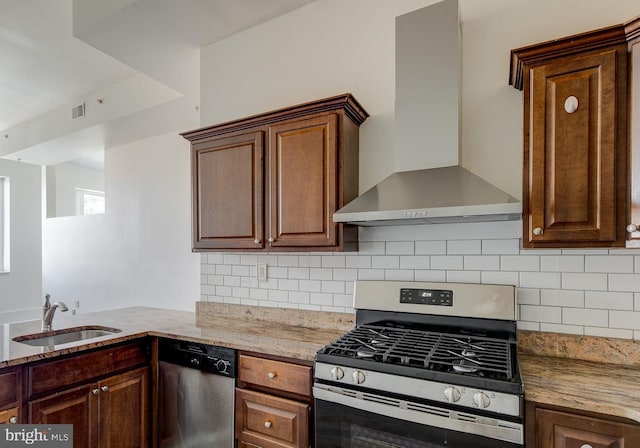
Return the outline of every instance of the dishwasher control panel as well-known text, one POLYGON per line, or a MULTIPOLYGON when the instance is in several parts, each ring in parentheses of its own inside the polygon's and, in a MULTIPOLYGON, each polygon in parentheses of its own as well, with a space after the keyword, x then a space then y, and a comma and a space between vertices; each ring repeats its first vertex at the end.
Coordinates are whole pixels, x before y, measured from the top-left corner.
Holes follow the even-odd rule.
POLYGON ((235 378, 236 376, 236 353, 234 349, 193 342, 163 339, 161 338, 159 342, 158 356, 159 360, 212 373, 235 378))

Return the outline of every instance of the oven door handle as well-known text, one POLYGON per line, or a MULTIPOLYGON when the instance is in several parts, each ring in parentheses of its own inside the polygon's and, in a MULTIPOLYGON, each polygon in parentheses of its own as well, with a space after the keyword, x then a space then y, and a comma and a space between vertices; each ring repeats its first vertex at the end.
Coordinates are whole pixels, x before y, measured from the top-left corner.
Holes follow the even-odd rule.
POLYGON ((314 398, 382 415, 412 422, 476 435, 518 444, 523 444, 523 425, 519 423, 466 413, 409 401, 392 398, 366 392, 352 390, 320 383, 316 383, 313 388, 314 398))

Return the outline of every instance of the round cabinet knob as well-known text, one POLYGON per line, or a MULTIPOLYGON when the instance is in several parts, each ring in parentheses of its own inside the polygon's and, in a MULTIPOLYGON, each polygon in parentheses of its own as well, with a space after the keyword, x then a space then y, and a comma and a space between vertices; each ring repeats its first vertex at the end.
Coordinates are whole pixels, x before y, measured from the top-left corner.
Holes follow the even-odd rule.
POLYGON ((16 416, 12 416, 11 418, 10 416, 9 423, 14 424, 18 423, 17 422, 17 418, 16 416))
POLYGON ((578 98, 572 95, 572 96, 567 97, 564 104, 564 108, 567 113, 573 113, 578 109, 579 103, 578 98))
POLYGON ((333 367, 331 370, 331 375, 334 380, 341 380, 344 376, 344 371, 342 368, 338 367, 333 367))
POLYGON ((626 230, 628 233, 632 233, 638 231, 639 229, 637 225, 633 224, 629 224, 626 228, 626 230))
POLYGON ((486 393, 482 392, 476 392, 473 396, 473 403, 480 408, 487 408, 490 404, 490 398, 486 393))
POLYGON ((532 230, 534 231, 532 231, 535 236, 539 236, 543 235, 544 231, 542 228, 538 227, 537 227, 532 230))
POLYGON ((98 395, 99 393, 99 389, 95 388, 97 389, 93 389, 92 392, 94 395, 98 395))
POLYGON ((255 239, 254 242, 256 244, 260 244, 261 242, 261 240, 259 239, 255 239))
POLYGON ((267 420, 267 421, 264 422, 264 427, 268 429, 269 428, 271 428, 272 424, 272 422, 267 420))
POLYGON ((269 372, 267 376, 268 376, 269 379, 274 379, 276 377, 276 373, 272 372, 269 372))
POLYGON ((593 448, 592 445, 588 444, 584 444, 579 448, 593 448))
POLYGON ((365 381, 365 377, 364 373, 358 370, 355 370, 352 374, 352 378, 354 383, 357 384, 361 384, 365 381))
POLYGON ((450 402, 454 403, 459 401, 461 397, 461 393, 460 392, 456 387, 450 386, 444 390, 444 392, 445 398, 450 402))
POLYGON ((274 238, 273 237, 269 237, 268 240, 269 243, 273 243, 274 242, 274 238))
POLYGON ((101 389, 103 392, 107 392, 109 389, 109 387, 105 385, 101 387, 101 389))

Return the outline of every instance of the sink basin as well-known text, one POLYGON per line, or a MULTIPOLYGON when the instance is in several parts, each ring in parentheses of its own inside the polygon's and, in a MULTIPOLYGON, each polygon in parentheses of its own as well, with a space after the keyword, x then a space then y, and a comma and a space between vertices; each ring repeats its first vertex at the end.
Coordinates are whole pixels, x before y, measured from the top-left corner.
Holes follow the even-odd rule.
POLYGON ((83 326, 51 331, 24 335, 13 338, 13 341, 33 346, 51 346, 91 339, 114 334, 121 332, 122 330, 114 328, 99 326, 83 326))

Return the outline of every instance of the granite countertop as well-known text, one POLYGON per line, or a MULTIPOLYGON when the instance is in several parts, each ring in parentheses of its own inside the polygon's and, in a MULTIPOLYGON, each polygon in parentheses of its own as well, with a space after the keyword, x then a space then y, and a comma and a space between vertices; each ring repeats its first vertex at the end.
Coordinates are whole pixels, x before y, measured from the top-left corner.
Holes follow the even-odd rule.
POLYGON ((197 302, 197 313, 146 307, 135 307, 69 316, 61 313, 56 315, 53 326, 55 330, 90 325, 96 325, 122 329, 119 333, 87 340, 47 347, 36 347, 13 341, 13 337, 42 332, 40 320, 0 325, 0 368, 106 346, 149 335, 200 342, 220 346, 309 361, 313 360, 315 352, 354 326, 351 314, 333 313, 303 312, 296 310, 280 310, 276 312, 270 309, 259 310, 258 307, 233 306, 203 302, 197 302))
POLYGON ((619 339, 534 332, 520 332, 518 337, 519 349, 519 364, 524 385, 525 399, 539 404, 558 406, 629 419, 640 424, 640 341, 619 339))

